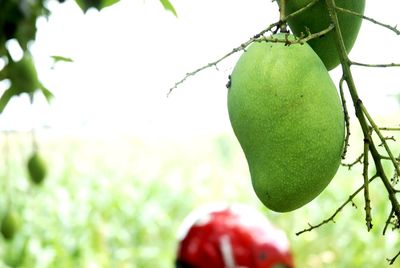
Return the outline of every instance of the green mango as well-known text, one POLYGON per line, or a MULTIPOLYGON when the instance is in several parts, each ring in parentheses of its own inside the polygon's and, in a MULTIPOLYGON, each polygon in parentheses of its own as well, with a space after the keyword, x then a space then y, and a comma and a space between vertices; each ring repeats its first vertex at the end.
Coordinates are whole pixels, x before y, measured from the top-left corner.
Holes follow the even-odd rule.
MULTIPOLYGON (((317 33, 327 28, 331 23, 327 8, 324 0, 320 0, 313 6, 302 13, 288 20, 288 24, 294 35, 301 36, 302 33, 307 35, 307 28, 312 33, 317 33)), ((319 38, 313 39, 308 42, 324 63, 327 69, 331 70, 340 64, 340 61, 334 39, 334 32, 332 31, 327 34, 319 38)), ((350 52, 357 38, 362 22, 362 18, 342 12, 337 12, 340 29, 347 52, 348 54, 350 52)), ((337 6, 357 13, 364 14, 365 4, 365 0, 336 0, 335 2, 337 6)), ((286 0, 286 16, 300 9, 313 1, 311 0, 286 0)))
POLYGON ((20 219, 18 215, 14 211, 8 210, 5 214, 1 222, 1 224, 0 231, 5 240, 12 240, 13 238, 17 232, 20 226, 20 219))
POLYGON ((44 161, 38 153, 39 152, 34 152, 30 157, 27 164, 29 176, 31 180, 34 184, 41 184, 45 178, 47 173, 46 165, 44 161))
MULTIPOLYGON (((254 42, 240 57, 231 75, 231 80, 227 103, 230 121, 234 132, 246 156, 255 193, 265 206, 277 212, 285 212, 294 210, 310 202, 325 189, 337 171, 340 164, 344 141, 344 116, 340 99, 334 84, 321 60, 308 44, 294 44, 287 46, 281 43, 254 42)), ((281 34, 274 37, 285 39, 281 34)), ((288 40, 294 40, 291 35, 288 40)))

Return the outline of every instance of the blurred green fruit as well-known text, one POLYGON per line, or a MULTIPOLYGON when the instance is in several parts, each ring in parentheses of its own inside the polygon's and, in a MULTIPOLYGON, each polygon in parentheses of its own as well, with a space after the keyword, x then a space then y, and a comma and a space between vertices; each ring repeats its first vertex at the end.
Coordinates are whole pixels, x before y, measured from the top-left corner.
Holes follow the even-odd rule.
MULTIPOLYGON (((344 140, 344 117, 340 100, 335 87, 323 63, 309 45, 294 44, 289 46, 279 43, 255 42, 242 55, 236 65, 231 76, 231 86, 228 93, 228 108, 230 121, 247 159, 254 189, 258 197, 266 207, 279 212, 286 212, 299 208, 314 199, 329 183, 336 173, 340 163, 344 140)), ((285 39, 281 33, 278 37, 285 39)), ((295 37, 289 36, 290 41, 295 37)))
POLYGON ((20 219, 18 215, 14 211, 8 210, 10 211, 7 211, 2 220, 1 225, 1 233, 6 240, 12 240, 14 236, 17 232, 20 226, 20 219))
MULTIPOLYGON (((307 28, 312 34, 326 29, 331 23, 325 1, 318 1, 316 4, 302 13, 288 20, 288 24, 295 35, 307 34, 307 28)), ((340 62, 334 39, 334 32, 332 31, 322 37, 310 40, 309 44, 320 57, 328 70, 335 68, 340 62)), ((348 53, 350 52, 357 38, 360 27, 361 26, 362 18, 339 11, 337 13, 344 44, 348 53)), ((335 0, 336 6, 358 13, 363 14, 365 6, 365 0, 357 0, 353 1, 345 0, 335 0)), ((286 16, 304 7, 313 0, 286 0, 286 16)))
POLYGON ((46 164, 38 153, 39 152, 34 152, 30 157, 27 164, 29 176, 32 182, 36 184, 40 184, 45 179, 47 171, 46 168, 46 164))

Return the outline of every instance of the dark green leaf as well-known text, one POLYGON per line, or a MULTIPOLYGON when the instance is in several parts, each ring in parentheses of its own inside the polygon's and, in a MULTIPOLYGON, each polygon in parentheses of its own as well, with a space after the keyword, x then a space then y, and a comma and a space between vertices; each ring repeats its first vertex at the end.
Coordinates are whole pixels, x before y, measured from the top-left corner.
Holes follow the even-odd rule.
POLYGON ((101 0, 75 0, 75 1, 82 10, 84 12, 91 8, 95 8, 99 10, 101 9, 101 0))
POLYGON ((106 7, 108 7, 120 1, 118 0, 75 0, 75 1, 84 12, 91 8, 95 8, 98 10, 100 10, 106 7))
POLYGON ((171 4, 169 0, 160 0, 161 3, 166 10, 171 11, 177 18, 177 14, 175 9, 172 4, 171 4))

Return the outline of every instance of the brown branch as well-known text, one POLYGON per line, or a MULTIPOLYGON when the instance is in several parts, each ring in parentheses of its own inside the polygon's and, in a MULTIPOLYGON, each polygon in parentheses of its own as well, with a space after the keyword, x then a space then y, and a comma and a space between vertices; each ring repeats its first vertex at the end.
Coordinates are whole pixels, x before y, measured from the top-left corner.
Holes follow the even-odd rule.
POLYGON ((387 24, 382 23, 372 18, 371 18, 359 13, 346 9, 336 6, 335 5, 335 9, 338 11, 360 17, 373 23, 379 25, 388 29, 394 32, 395 34, 400 35, 400 30, 397 29, 397 25, 395 26, 394 27, 387 24))

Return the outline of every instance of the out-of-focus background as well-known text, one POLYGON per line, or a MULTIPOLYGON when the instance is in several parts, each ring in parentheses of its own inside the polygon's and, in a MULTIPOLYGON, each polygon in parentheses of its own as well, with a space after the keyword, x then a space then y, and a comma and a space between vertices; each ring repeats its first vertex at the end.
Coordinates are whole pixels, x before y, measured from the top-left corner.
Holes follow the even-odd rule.
MULTIPOLYGON (((49 18, 39 20, 36 42, 31 47, 41 82, 55 94, 54 100, 49 104, 39 94, 31 106, 27 96, 22 95, 13 99, 0 116, 1 145, 0 182, 8 181, 9 188, 1 188, 0 212, 5 210, 7 196, 11 196, 13 205, 21 215, 23 225, 11 243, 0 238, 0 267, 172 267, 177 243, 176 232, 184 217, 199 205, 215 202, 242 203, 258 208, 276 225, 283 229, 289 236, 297 267, 387 267, 386 258, 393 257, 400 250, 399 235, 390 231, 382 237, 382 229, 390 211, 385 190, 379 181, 373 182, 371 190, 373 229, 367 233, 364 218, 364 203, 362 195, 354 199, 354 204, 344 208, 334 222, 297 237, 295 233, 330 216, 363 182, 361 165, 349 169, 342 167, 328 188, 310 204, 293 212, 281 214, 264 209, 252 190, 246 159, 231 129, 227 113, 225 84, 240 53, 229 58, 214 68, 210 68, 190 78, 166 97, 168 90, 187 73, 221 57, 278 19, 278 5, 269 1, 194 1, 172 0, 178 16, 166 11, 158 1, 123 0, 101 11, 90 9, 85 15, 73 0, 61 4, 50 0, 48 8, 53 12, 49 18), (27 178, 26 160, 32 149, 30 131, 35 129, 40 151, 48 166, 49 173, 42 187, 33 187, 27 178), (53 54, 71 58, 74 62, 52 62, 53 54)), ((353 67, 360 96, 379 126, 400 126, 400 106, 399 69, 353 67)), ((357 42, 349 56, 356 61, 368 63, 383 63, 400 62, 400 39, 393 32, 364 20, 357 42)), ((393 26, 399 24, 400 1, 368 1, 365 14, 393 26)), ((356 118, 352 116, 351 143, 346 163, 354 161, 362 152, 362 140, 356 118)), ((341 72, 339 67, 330 73, 337 85, 341 72)), ((396 155, 400 152, 399 143, 391 141, 396 155)), ((351 101, 347 100, 352 115, 351 101)), ((16 58, 20 51, 14 48, 16 58)), ((0 91, 7 86, 0 84, 0 91)), ((400 138, 397 133, 388 134, 400 138)))

